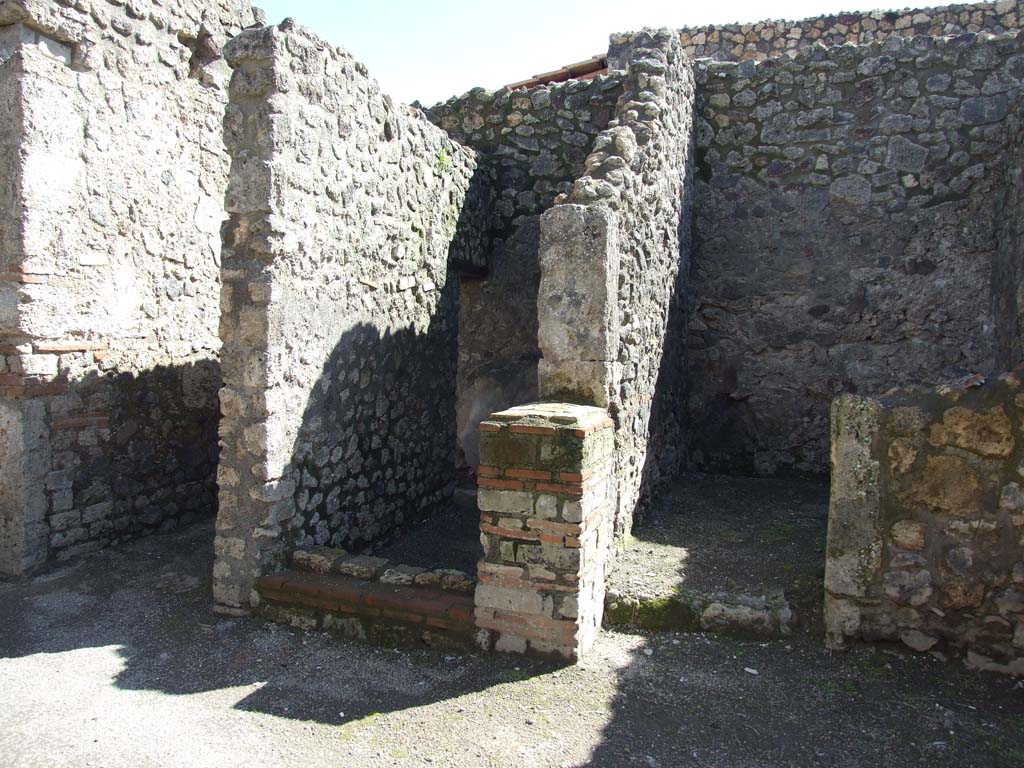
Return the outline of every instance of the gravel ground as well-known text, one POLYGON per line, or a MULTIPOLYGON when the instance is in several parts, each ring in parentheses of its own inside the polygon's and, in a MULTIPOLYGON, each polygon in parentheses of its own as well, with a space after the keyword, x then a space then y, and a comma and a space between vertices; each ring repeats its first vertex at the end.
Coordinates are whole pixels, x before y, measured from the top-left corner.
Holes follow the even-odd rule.
POLYGON ((219 617, 209 609, 212 528, 202 525, 82 559, 30 580, 0 582, 0 766, 31 766, 303 766, 688 766, 699 768, 742 766, 1024 766, 1024 682, 964 670, 928 656, 904 656, 873 648, 833 656, 808 639, 771 643, 746 643, 697 635, 632 635, 604 632, 587 662, 574 668, 510 656, 480 656, 380 649, 245 619, 219 617))
POLYGON ((806 614, 820 612, 824 566, 824 550, 828 511, 828 483, 822 480, 773 479, 714 476, 694 476, 681 479, 666 487, 648 510, 642 522, 635 527, 630 546, 616 558, 607 586, 623 594, 662 598, 682 590, 705 594, 719 592, 760 595, 779 588, 806 614))

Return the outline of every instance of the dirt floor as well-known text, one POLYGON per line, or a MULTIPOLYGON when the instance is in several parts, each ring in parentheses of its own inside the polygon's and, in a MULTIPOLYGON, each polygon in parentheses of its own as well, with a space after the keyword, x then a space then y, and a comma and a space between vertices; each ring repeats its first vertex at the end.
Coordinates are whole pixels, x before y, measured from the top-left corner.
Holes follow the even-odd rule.
POLYGON ((739 766, 1024 766, 1024 681, 968 672, 958 665, 874 648, 833 656, 802 635, 791 641, 753 644, 698 635, 629 635, 605 631, 587 662, 573 668, 511 656, 456 655, 424 650, 395 652, 210 611, 211 525, 202 525, 78 560, 31 580, 0 582, 0 766, 32 766, 261 766, 313 768, 319 766, 689 766, 695 768, 739 766))
POLYGON ((828 485, 826 480, 771 479, 715 476, 692 476, 671 484, 659 495, 635 529, 629 546, 616 558, 607 586, 622 594, 660 598, 682 591, 763 595, 780 588, 804 617, 803 625, 813 626, 820 611, 824 570, 824 551, 828 511, 828 485))
POLYGON ((406 530, 396 539, 372 550, 373 554, 383 557, 394 563, 417 566, 430 569, 441 568, 454 568, 475 576, 477 563, 482 554, 479 527, 479 512, 477 507, 475 490, 458 489, 448 507, 427 520, 418 523, 406 530))

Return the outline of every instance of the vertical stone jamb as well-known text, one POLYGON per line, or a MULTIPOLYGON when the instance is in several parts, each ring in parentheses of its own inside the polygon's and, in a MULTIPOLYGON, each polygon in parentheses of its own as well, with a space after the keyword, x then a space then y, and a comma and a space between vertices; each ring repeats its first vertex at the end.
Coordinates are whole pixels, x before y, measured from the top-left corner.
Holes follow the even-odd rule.
POLYGON ((611 550, 615 500, 613 423, 602 408, 557 403, 522 406, 494 414, 481 425, 481 465, 479 471, 479 501, 484 557, 478 565, 478 584, 475 595, 476 624, 497 651, 548 653, 577 661, 591 645, 601 624, 604 600, 605 569, 611 550))
POLYGON ((615 212, 605 207, 560 204, 542 215, 539 254, 542 273, 538 296, 539 344, 542 355, 538 372, 541 399, 585 403, 605 407, 615 400, 621 366, 618 362, 619 339, 617 303, 619 260, 615 212))
POLYGON ((825 604, 826 644, 833 648, 843 647, 846 638, 857 634, 862 620, 857 602, 866 598, 880 575, 882 551, 880 525, 880 465, 875 448, 880 426, 882 407, 877 400, 844 394, 833 401, 831 413, 831 482, 825 578, 825 604))
POLYGON ((280 482, 282 448, 271 436, 274 420, 273 393, 269 392, 269 368, 275 356, 271 336, 272 263, 284 242, 280 221, 270 213, 278 204, 274 179, 277 150, 275 127, 288 116, 274 113, 267 104, 286 76, 277 56, 282 53, 278 29, 272 27, 243 33, 226 46, 225 56, 234 70, 225 120, 225 143, 233 160, 225 205, 229 218, 224 230, 220 332, 222 372, 219 483, 213 586, 214 598, 221 608, 248 610, 255 580, 273 569, 282 556, 279 523, 294 512, 293 489, 280 482))
POLYGON ((51 439, 53 397, 67 393, 67 381, 58 374, 58 357, 48 340, 66 331, 60 320, 65 311, 53 244, 55 223, 64 217, 81 162, 77 158, 82 127, 76 112, 74 82, 66 66, 71 52, 58 46, 34 46, 41 36, 18 23, 0 31, 0 109, 5 124, 0 129, 0 347, 0 573, 21 575, 44 563, 50 554, 50 529, 51 495, 70 495, 64 484, 66 473, 53 470, 51 439))

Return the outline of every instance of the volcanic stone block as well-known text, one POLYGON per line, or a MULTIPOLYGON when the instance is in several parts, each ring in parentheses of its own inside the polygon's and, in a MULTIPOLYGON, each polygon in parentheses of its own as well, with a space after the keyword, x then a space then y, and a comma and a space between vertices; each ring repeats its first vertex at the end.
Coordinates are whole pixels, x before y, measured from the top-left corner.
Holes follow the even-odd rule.
POLYGON ((541 397, 566 397, 606 406, 612 381, 610 371, 618 353, 617 297, 619 262, 615 213, 607 208, 561 204, 543 214, 541 225, 540 257, 542 276, 538 299, 539 343, 543 357, 539 371, 541 397))

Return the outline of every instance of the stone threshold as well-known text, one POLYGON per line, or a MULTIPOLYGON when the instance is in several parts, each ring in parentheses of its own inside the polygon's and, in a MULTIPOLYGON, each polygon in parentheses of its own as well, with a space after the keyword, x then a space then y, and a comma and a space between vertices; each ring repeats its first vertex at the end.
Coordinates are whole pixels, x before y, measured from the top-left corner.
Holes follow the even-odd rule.
POLYGON ((764 595, 718 592, 704 594, 690 591, 664 596, 656 596, 645 594, 624 594, 610 589, 606 595, 603 626, 607 628, 630 629, 665 632, 700 632, 744 639, 780 639, 791 635, 796 622, 796 615, 782 590, 773 590, 764 595))
POLYGON ((385 558, 351 554, 340 548, 312 547, 294 550, 289 559, 293 570, 315 573, 330 573, 389 584, 404 586, 436 587, 448 591, 472 595, 477 581, 464 571, 444 568, 431 569, 395 563, 385 558))
POLYGON ((381 645, 425 645, 431 647, 472 647, 475 632, 473 595, 439 588, 401 585, 330 573, 289 571, 282 574, 260 578, 255 585, 260 598, 258 613, 268 619, 306 630, 325 630, 353 639, 367 640, 381 645))
POLYGON ((385 558, 350 554, 341 548, 314 547, 294 550, 290 556, 291 571, 257 580, 256 590, 260 597, 259 613, 267 619, 309 630, 318 629, 386 645, 424 644, 432 647, 465 646, 472 644, 475 631, 473 593, 477 582, 463 571, 452 569, 429 569, 393 563, 385 558))

